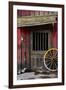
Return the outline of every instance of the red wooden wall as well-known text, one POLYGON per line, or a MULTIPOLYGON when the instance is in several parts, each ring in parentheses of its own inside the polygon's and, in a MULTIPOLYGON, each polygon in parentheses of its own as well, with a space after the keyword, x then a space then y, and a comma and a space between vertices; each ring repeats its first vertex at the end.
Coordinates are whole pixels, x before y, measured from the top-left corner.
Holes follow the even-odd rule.
MULTIPOLYGON (((17 39, 18 37, 17 42, 18 47, 17 51, 18 55, 17 53, 17 59, 18 57, 21 61, 21 44, 22 42, 22 63, 25 58, 25 52, 26 54, 26 60, 28 64, 29 54, 28 52, 29 50, 30 39, 29 35, 30 37, 30 32, 31 31, 27 30, 27 28, 17 28, 17 39), (21 42, 21 36, 23 39, 21 42)), ((19 62, 20 64, 20 61, 19 62)))
MULTIPOLYGON (((27 59, 29 59, 28 56, 29 58, 28 48, 30 40, 29 38, 31 37, 29 37, 30 31, 26 29, 28 28, 19 27, 21 28, 17 27, 17 39, 18 37, 17 42, 18 47, 17 52, 18 63, 20 63, 21 57, 21 49, 18 48, 21 48, 21 36, 23 36, 22 47, 23 47, 22 50, 23 54, 22 52, 22 64, 23 62, 24 58, 25 46, 26 48, 26 52, 27 62, 27 64, 29 60, 27 59), (28 39, 28 40, 27 41, 27 39, 28 39)), ((52 36, 52 41, 53 47, 51 48, 57 48, 57 40, 58 38, 57 33, 58 35, 57 30, 58 30, 57 27, 57 23, 54 23, 54 26, 52 36)), ((17 11, 18 16, 24 16, 31 15, 34 14, 32 15, 39 14, 40 14, 40 11, 33 11, 21 10, 23 11, 19 10, 18 9, 18 13, 17 11)), ((44 15, 44 13, 48 13, 50 12, 45 12, 47 11, 43 12, 44 15)), ((56 17, 56 19, 57 19, 57 18, 56 17)))

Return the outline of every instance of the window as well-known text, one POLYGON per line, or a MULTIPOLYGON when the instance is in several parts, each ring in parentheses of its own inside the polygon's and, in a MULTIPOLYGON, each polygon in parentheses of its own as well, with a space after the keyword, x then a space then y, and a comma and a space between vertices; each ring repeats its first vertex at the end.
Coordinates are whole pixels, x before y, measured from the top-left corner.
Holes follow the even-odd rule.
POLYGON ((39 51, 37 50, 41 51, 48 50, 48 32, 33 32, 33 50, 39 51))

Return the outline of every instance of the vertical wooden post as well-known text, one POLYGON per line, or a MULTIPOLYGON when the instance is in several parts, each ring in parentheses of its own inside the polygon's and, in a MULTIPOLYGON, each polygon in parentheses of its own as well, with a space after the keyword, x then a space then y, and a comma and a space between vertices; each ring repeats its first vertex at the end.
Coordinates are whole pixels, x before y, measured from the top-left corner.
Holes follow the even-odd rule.
POLYGON ((21 41, 21 74, 22 72, 22 39, 21 41))
POLYGON ((30 32, 29 37, 29 67, 31 70, 31 49, 33 48, 32 45, 32 32, 30 32))

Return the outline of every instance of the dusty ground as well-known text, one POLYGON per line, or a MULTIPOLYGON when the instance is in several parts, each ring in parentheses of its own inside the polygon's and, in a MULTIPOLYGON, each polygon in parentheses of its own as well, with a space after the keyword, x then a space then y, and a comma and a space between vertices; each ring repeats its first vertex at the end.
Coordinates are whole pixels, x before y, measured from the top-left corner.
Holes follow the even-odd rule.
POLYGON ((22 80, 35 79, 48 78, 56 78, 57 76, 57 72, 52 73, 54 72, 43 72, 45 73, 39 72, 41 73, 35 72, 28 72, 30 73, 26 72, 25 73, 18 75, 17 74, 17 78, 18 80, 22 80))

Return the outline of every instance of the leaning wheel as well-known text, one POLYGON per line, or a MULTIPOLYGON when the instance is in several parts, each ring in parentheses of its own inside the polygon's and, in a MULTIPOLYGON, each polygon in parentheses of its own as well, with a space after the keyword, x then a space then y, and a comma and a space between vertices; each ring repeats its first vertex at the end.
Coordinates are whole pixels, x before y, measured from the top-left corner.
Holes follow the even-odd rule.
POLYGON ((46 68, 50 71, 57 71, 58 67, 58 50, 56 48, 52 48, 50 49, 45 53, 44 58, 44 64, 46 68))

